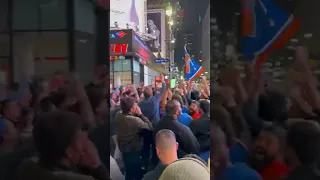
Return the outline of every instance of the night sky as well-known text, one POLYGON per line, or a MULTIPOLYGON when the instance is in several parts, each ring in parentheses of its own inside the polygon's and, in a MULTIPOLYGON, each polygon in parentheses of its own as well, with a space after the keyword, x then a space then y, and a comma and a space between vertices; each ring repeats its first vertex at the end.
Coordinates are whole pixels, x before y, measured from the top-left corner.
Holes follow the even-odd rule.
MULTIPOLYGON (((185 61, 181 58, 184 57, 184 52, 183 48, 184 46, 184 42, 183 37, 185 33, 194 33, 196 37, 196 39, 201 39, 201 31, 202 25, 199 21, 199 16, 200 16, 202 20, 204 16, 210 1, 208 0, 180 0, 180 4, 182 8, 183 10, 184 8, 184 17, 182 29, 177 33, 176 41, 175 56, 175 61, 177 64, 179 68, 183 66, 184 62, 185 61)), ((193 51, 200 51, 201 42, 199 41, 194 41, 196 42, 191 42, 195 44, 195 47, 199 47, 199 49, 193 49, 193 51)))

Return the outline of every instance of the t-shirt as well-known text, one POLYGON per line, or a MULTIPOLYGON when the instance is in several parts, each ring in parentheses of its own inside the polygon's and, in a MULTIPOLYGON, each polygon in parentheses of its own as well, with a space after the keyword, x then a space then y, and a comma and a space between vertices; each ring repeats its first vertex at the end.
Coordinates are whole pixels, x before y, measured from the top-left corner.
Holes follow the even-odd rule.
POLYGON ((230 161, 233 163, 247 163, 249 158, 249 153, 245 146, 245 145, 240 142, 236 142, 233 146, 230 147, 229 153, 230 161))
POLYGON ((217 180, 262 180, 261 176, 254 170, 243 163, 236 163, 231 166, 225 169, 216 179, 217 180))
POLYGON ((178 118, 178 120, 180 123, 189 127, 190 124, 192 120, 192 117, 186 113, 182 113, 178 118))
POLYGON ((290 171, 290 169, 285 163, 278 161, 274 161, 274 162, 262 170, 261 169, 260 174, 263 179, 264 180, 275 180, 284 178, 290 171))
POLYGON ((191 115, 191 116, 193 120, 196 119, 200 118, 201 114, 197 112, 196 112, 191 115))

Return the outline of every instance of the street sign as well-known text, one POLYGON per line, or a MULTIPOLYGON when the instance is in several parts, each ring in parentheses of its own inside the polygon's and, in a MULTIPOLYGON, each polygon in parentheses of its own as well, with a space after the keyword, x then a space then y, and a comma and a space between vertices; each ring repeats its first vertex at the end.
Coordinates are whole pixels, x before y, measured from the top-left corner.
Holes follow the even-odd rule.
POLYGON ((158 58, 153 61, 156 63, 165 63, 169 62, 169 60, 164 58, 158 58))

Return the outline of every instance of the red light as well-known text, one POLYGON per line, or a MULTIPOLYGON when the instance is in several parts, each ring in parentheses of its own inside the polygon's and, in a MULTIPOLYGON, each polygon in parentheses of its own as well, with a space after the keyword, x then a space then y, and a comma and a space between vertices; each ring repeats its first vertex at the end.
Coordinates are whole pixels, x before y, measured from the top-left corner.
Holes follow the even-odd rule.
POLYGON ((120 53, 124 55, 127 53, 128 49, 128 44, 110 44, 110 52, 113 53, 120 53))

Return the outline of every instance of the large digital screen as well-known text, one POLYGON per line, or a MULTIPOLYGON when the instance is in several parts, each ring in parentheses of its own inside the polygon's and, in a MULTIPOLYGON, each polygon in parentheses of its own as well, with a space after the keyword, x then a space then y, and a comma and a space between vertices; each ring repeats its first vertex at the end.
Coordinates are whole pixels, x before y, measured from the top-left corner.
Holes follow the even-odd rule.
POLYGON ((114 27, 118 26, 118 27, 123 29, 127 29, 127 24, 132 22, 136 24, 138 27, 140 32, 145 32, 145 15, 146 5, 145 0, 110 0, 110 27, 114 27))

